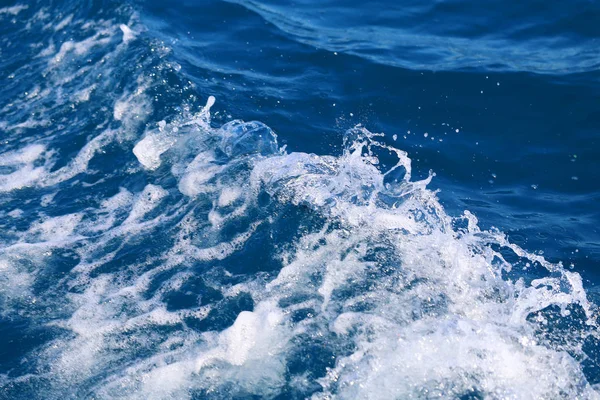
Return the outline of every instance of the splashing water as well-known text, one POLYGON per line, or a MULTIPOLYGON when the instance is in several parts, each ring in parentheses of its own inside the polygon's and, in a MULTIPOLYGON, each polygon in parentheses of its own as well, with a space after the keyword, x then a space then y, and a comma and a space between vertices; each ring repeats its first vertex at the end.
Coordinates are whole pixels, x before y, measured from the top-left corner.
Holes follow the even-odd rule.
MULTIPOLYGON (((585 295, 579 276, 509 243, 501 232, 480 230, 472 213, 451 219, 427 187, 430 179, 412 182, 410 160, 404 152, 378 142, 378 136, 359 126, 347 132, 345 153, 338 157, 286 152, 278 147, 275 134, 262 123, 233 121, 215 129, 208 120, 212 98, 197 116, 161 123, 134 146, 133 152, 145 168, 170 170, 183 197, 156 184, 148 184, 138 195, 123 189, 95 209, 46 219, 20 235, 20 243, 2 249, 3 267, 13 269, 12 279, 24 280, 6 287, 27 289, 27 280, 17 259, 33 260, 55 252, 75 252, 78 263, 62 283, 71 289, 63 307, 73 310, 71 315, 51 323, 72 333, 54 340, 36 356, 51 368, 43 374, 51 387, 59 381, 75 386, 88 385, 96 397, 162 398, 166 396, 186 397, 196 393, 217 397, 252 395, 271 397, 281 392, 317 398, 412 398, 481 396, 503 398, 595 397, 595 393, 587 383, 575 359, 584 355, 577 341, 555 341, 548 337, 547 319, 578 312, 586 323, 573 335, 580 339, 595 332, 594 310, 585 295), (167 230, 172 239, 168 247, 124 269, 104 271, 129 244, 158 230, 167 230), (235 273, 225 264, 212 270, 207 267, 227 260, 251 246, 260 246, 272 263, 264 272, 244 276, 244 264, 260 260, 238 259, 235 273), (385 171, 380 170, 378 151, 397 157, 397 164, 385 171), (536 276, 512 277, 528 263, 541 267, 536 276)), ((44 149, 30 147, 19 153, 4 154, 4 162, 26 162, 44 149)), ((24 293, 4 293, 5 301, 19 299, 24 293)))
MULTIPOLYGON (((500 230, 480 230, 476 217, 468 211, 456 218, 447 214, 429 185, 434 176, 414 181, 408 154, 385 143, 382 136, 359 125, 346 132, 341 156, 289 152, 278 144, 277 136, 265 123, 234 120, 220 125, 211 121, 212 95, 198 113, 193 102, 181 104, 181 112, 154 109, 151 97, 169 78, 178 82, 177 69, 164 59, 169 50, 151 41, 156 58, 146 55, 148 43, 139 43, 144 28, 134 18, 97 22, 94 33, 46 51, 38 68, 50 78, 47 85, 76 86, 76 104, 85 104, 98 92, 108 104, 93 106, 98 118, 94 137, 80 139, 79 150, 59 155, 65 139, 57 126, 36 140, 19 140, 19 131, 48 125, 33 119, 11 127, 8 150, 0 153, 0 191, 12 210, 1 215, 6 219, 0 250, 0 300, 2 319, 28 318, 46 338, 40 346, 31 349, 0 375, 3 396, 45 398, 241 398, 245 397, 330 399, 449 398, 469 399, 600 398, 582 371, 587 343, 597 342, 596 307, 587 300, 580 276, 510 243, 500 230), (138 74, 116 94, 109 95, 111 85, 98 76, 134 51, 143 54, 138 74), (33 214, 16 207, 23 192, 36 199, 44 210, 33 214), (77 66, 94 46, 106 50, 100 60, 80 70, 77 66), (75 188, 82 195, 61 206, 64 193, 75 188), (115 163, 117 153, 124 153, 127 161, 115 163)), ((57 121, 69 107, 59 95, 40 87, 35 97, 18 99, 17 106, 30 109, 42 106, 57 121)), ((6 104, 3 114, 21 113, 6 104)))

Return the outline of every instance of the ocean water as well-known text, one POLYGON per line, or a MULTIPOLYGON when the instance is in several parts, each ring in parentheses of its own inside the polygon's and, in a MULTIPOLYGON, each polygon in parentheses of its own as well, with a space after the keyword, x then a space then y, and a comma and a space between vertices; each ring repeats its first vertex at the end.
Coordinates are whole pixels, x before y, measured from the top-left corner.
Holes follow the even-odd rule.
POLYGON ((0 1, 0 399, 600 399, 600 337, 597 320, 600 295, 600 2, 592 0, 518 2, 492 0, 382 1, 326 0, 142 1, 0 1))

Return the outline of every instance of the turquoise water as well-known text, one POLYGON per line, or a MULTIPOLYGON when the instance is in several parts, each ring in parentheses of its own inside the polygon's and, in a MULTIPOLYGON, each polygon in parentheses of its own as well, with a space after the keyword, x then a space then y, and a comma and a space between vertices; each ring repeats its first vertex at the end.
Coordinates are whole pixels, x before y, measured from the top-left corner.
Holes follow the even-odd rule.
POLYGON ((600 111, 600 4, 594 1, 556 2, 363 2, 145 1, 128 2, 63 0, 55 2, 0 2, 0 399, 228 399, 232 398, 321 399, 547 399, 598 398, 600 354, 596 321, 600 302, 600 111))

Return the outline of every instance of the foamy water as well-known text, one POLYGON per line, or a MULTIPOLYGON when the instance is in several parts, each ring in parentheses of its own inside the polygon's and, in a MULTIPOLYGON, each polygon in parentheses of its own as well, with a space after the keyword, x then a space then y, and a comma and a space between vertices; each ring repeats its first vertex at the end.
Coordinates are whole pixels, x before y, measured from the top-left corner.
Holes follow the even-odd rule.
MULTIPOLYGON (((224 398, 402 399, 441 398, 539 399, 600 397, 583 372, 588 343, 597 343, 597 306, 588 300, 580 275, 512 243, 502 231, 481 229, 475 214, 449 215, 430 186, 436 174, 414 179, 409 153, 390 145, 387 136, 359 124, 346 131, 339 154, 310 154, 280 145, 276 132, 260 121, 212 120, 221 99, 205 95, 180 73, 167 44, 144 34, 148 29, 129 8, 121 8, 117 17, 82 20, 72 14, 55 16, 41 8, 20 21, 20 32, 51 32, 30 50, 34 61, 13 73, 13 81, 42 75, 34 88, 3 104, 1 119, 6 142, 0 153, 0 191, 3 195, 0 253, 0 311, 5 321, 28 321, 47 336, 1 372, 0 385, 5 398, 133 398, 145 399, 224 398), (137 60, 124 71, 120 69, 127 59, 137 60), (76 36, 61 36, 64 29, 74 29, 76 36), (158 97, 171 97, 168 108, 158 97)), ((0 9, 2 20, 23 16, 27 5, 0 9)))

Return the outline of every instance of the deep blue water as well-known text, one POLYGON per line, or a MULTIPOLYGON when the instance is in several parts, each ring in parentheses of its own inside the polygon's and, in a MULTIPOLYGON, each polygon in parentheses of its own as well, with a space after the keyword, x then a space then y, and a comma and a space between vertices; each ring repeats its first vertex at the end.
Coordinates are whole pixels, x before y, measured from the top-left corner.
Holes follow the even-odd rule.
POLYGON ((600 398, 600 346, 597 322, 600 290, 600 3, 596 1, 301 1, 23 1, 0 1, 0 399, 256 399, 591 399, 600 398))

